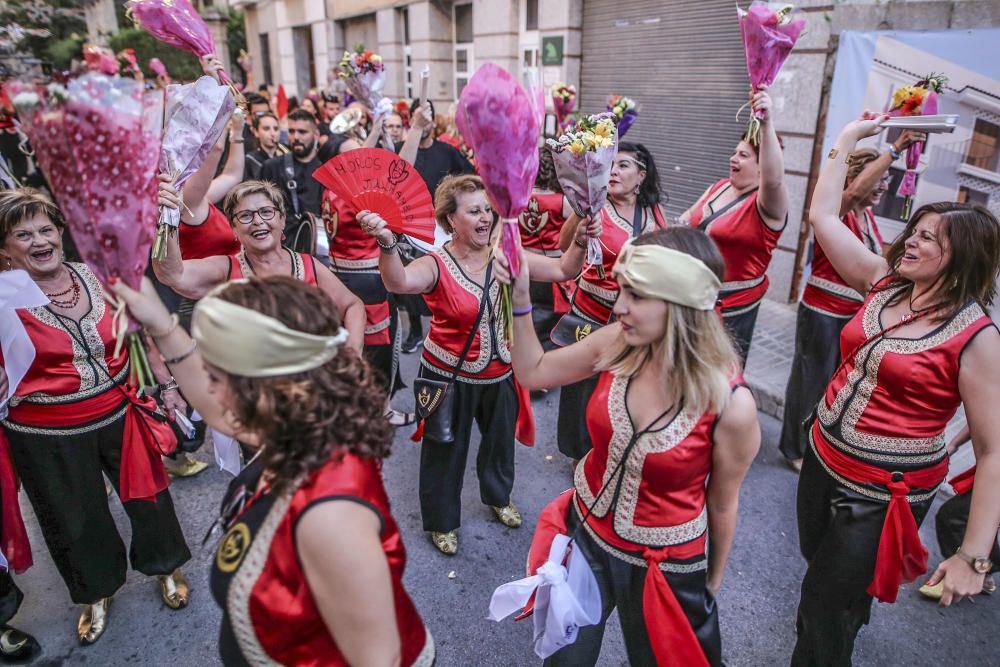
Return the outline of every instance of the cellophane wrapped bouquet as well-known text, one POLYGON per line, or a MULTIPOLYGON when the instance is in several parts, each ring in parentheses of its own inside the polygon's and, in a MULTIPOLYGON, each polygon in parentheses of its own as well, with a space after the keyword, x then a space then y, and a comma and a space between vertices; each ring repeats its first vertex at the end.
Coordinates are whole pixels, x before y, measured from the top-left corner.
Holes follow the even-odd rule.
MULTIPOLYGON (((157 171, 160 153, 163 91, 143 95, 143 84, 133 79, 90 72, 63 85, 40 86, 16 82, 12 84, 13 102, 43 171, 55 195, 70 232, 83 259, 107 289, 111 279, 121 280, 138 291, 154 237, 157 202, 157 171)), ((151 386, 154 382, 138 325, 127 319, 125 304, 109 294, 105 295, 116 305, 114 329, 118 339, 116 355, 127 342, 132 362, 132 381, 138 386, 151 386)))
MULTIPOLYGON (((617 117, 614 112, 607 112, 580 119, 556 139, 547 139, 547 145, 552 152, 557 176, 564 195, 575 213, 582 217, 599 215, 606 202, 611 169, 617 149, 618 134, 617 117)), ((604 278, 603 255, 599 237, 589 237, 587 251, 587 262, 596 267, 599 274, 604 278)))
MULTIPOLYGON (((373 127, 377 127, 392 111, 392 101, 383 95, 386 77, 385 68, 381 56, 370 50, 366 50, 363 45, 358 45, 353 52, 346 50, 338 66, 338 75, 344 82, 346 88, 352 97, 362 102, 371 111, 374 121, 373 127)), ((388 137, 384 140, 390 143, 388 137)))
POLYGON ((568 114, 572 112, 576 105, 577 93, 575 86, 562 82, 558 82, 552 86, 552 95, 553 105, 557 118, 558 125, 561 125, 568 114))
POLYGON ((617 129, 619 138, 623 137, 638 118, 638 108, 636 102, 630 98, 618 95, 614 95, 608 100, 607 111, 614 113, 617 118, 617 129))
MULTIPOLYGON (((763 2, 755 0, 746 11, 737 9, 745 52, 747 67, 752 89, 756 93, 760 86, 769 86, 773 84, 781 67, 794 46, 805 25, 804 19, 792 19, 793 5, 763 2)), ((754 145, 759 145, 761 133, 761 116, 751 111, 751 117, 743 140, 754 145)))
MULTIPOLYGON (((187 179, 199 169, 213 145, 218 141, 235 109, 235 102, 227 89, 217 84, 211 77, 204 76, 189 84, 183 85, 171 84, 166 90, 165 122, 160 159, 160 170, 170 176, 173 186, 180 190, 187 179)), ((180 220, 180 210, 162 207, 159 213, 156 237, 152 252, 153 260, 164 259, 168 235, 177 231, 180 220)))
MULTIPOLYGON (((477 157, 479 173, 492 203, 501 218, 500 248, 508 262, 512 276, 520 275, 518 215, 526 208, 538 170, 538 142, 539 130, 532 103, 525 91, 507 71, 491 63, 486 63, 478 69, 463 90, 456 111, 456 123, 464 139, 470 144, 477 157)), ((508 340, 511 340, 513 319, 511 294, 507 285, 502 300, 506 321, 508 340)))
MULTIPOLYGON (((945 75, 932 73, 913 85, 901 87, 894 92, 888 113, 893 116, 909 116, 934 115, 938 113, 938 94, 942 93, 948 79, 945 75)), ((924 145, 922 141, 910 145, 906 150, 905 164, 906 170, 896 194, 905 198, 901 216, 902 220, 908 220, 912 210, 913 198, 916 192, 916 171, 924 145)))

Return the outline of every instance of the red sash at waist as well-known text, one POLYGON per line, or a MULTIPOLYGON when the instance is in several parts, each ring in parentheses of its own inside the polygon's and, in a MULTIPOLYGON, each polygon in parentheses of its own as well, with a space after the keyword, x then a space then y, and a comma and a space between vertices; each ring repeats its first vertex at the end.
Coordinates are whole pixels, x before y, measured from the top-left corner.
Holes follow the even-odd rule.
MULTIPOLYGON (((647 565, 643 595, 643 615, 658 667, 708 667, 709 663, 690 623, 658 564, 670 558, 672 546, 657 549, 646 547, 641 556, 647 565)), ((528 557, 528 574, 535 574, 538 568, 546 562, 551 544, 556 534, 568 534, 567 517, 575 492, 568 490, 549 503, 539 516, 528 557)), ((533 612, 533 598, 518 619, 524 618, 533 612)))
POLYGON ((134 388, 127 386, 122 390, 118 387, 88 399, 68 404, 42 404, 23 402, 10 409, 10 421, 40 428, 63 428, 88 424, 110 414, 127 401, 122 442, 119 495, 122 502, 139 499, 154 501, 157 494, 168 487, 169 479, 160 457, 176 451, 177 439, 167 422, 158 420, 149 415, 157 408, 151 397, 139 398, 134 388))
POLYGON ((917 524, 907 498, 912 488, 932 488, 940 484, 947 475, 948 465, 947 458, 927 468, 908 472, 890 472, 846 455, 829 444, 816 424, 813 431, 813 441, 816 452, 825 464, 837 474, 857 483, 876 484, 887 487, 891 494, 879 543, 873 580, 867 589, 868 593, 883 602, 895 603, 900 584, 912 581, 927 571, 928 552, 920 540, 917 524))
POLYGON ((976 470, 976 465, 950 479, 949 483, 952 487, 956 495, 963 495, 968 493, 973 489, 976 470))
POLYGON ((0 503, 0 546, 11 570, 17 573, 27 570, 33 563, 31 548, 19 506, 18 492, 20 485, 9 453, 9 444, 4 430, 0 427, 0 503))

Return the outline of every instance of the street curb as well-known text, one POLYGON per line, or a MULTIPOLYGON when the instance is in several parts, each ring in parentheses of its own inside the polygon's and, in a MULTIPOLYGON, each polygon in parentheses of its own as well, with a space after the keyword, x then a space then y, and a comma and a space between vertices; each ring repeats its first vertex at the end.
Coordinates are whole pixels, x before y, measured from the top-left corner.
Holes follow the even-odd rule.
POLYGON ((755 380, 752 376, 746 376, 746 380, 749 387, 756 400, 759 411, 773 417, 779 421, 782 421, 784 408, 784 396, 778 394, 770 387, 764 385, 755 380))

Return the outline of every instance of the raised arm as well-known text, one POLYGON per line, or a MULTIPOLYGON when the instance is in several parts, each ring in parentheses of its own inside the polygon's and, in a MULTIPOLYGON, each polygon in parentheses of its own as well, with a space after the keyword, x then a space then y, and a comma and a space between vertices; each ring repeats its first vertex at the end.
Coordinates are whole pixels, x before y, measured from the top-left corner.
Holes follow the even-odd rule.
POLYGON ((559 247, 564 253, 569 250, 577 231, 577 229, 582 219, 574 212, 566 220, 560 230, 559 243, 559 247))
POLYGON ((326 293, 334 303, 344 327, 349 333, 348 344, 360 353, 363 347, 364 334, 366 323, 366 315, 363 302, 353 293, 329 270, 321 266, 317 266, 316 271, 318 287, 326 293))
POLYGON ((382 248, 379 258, 379 270, 385 286, 389 292, 400 294, 420 294, 429 291, 437 281, 436 261, 429 255, 419 258, 408 265, 404 266, 395 245, 397 241, 395 235, 388 229, 387 224, 377 213, 362 211, 357 214, 357 221, 365 232, 376 238, 382 248))
POLYGON ((208 193, 224 149, 224 134, 209 151, 205 160, 196 172, 189 177, 182 189, 183 201, 184 205, 181 210, 182 221, 189 224, 198 225, 202 224, 207 217, 209 204, 208 193))
POLYGON ((234 114, 229 127, 229 151, 226 164, 222 172, 212 180, 207 192, 207 200, 214 203, 222 199, 229 191, 243 180, 245 168, 245 141, 243 135, 244 118, 234 114))
POLYGON ((755 402, 749 390, 740 386, 734 391, 717 424, 713 438, 712 469, 707 488, 707 504, 709 528, 709 547, 706 586, 713 595, 720 589, 736 529, 739 501, 739 493, 742 482, 759 449, 761 437, 755 402))
POLYGON ((365 140, 362 147, 367 148, 372 148, 376 147, 384 129, 381 121, 373 125, 371 132, 365 140))
POLYGON ((769 227, 776 230, 782 229, 785 225, 789 204, 788 193, 784 183, 784 167, 782 150, 774 126, 772 115, 772 102, 765 86, 761 86, 751 99, 751 106, 754 112, 763 112, 764 117, 761 121, 761 141, 758 150, 758 161, 760 172, 760 187, 757 201, 765 223, 769 227))
MULTIPOLYGON (((520 385, 530 390, 559 387, 582 380, 595 374, 594 362, 620 333, 620 327, 617 323, 606 326, 587 336, 581 341, 569 346, 548 352, 544 351, 539 341, 530 315, 531 307, 529 292, 530 271, 526 252, 521 248, 520 252, 522 272, 513 282, 513 311, 527 311, 522 315, 515 315, 513 325, 514 332, 511 353, 513 371, 520 385)), ((501 284, 511 284, 509 268, 501 253, 494 258, 494 275, 501 284)))
POLYGON ((834 268, 847 284, 862 295, 866 295, 874 283, 888 272, 889 268, 885 259, 869 251, 861 240, 856 237, 841 221, 840 213, 844 184, 848 168, 847 159, 859 140, 880 133, 882 116, 865 111, 862 118, 847 125, 838 137, 830 153, 825 160, 813 193, 809 209, 809 220, 817 239, 834 268))
POLYGON ((432 125, 433 121, 430 112, 429 106, 426 102, 422 102, 413 115, 411 119, 411 126, 399 154, 402 159, 415 166, 415 162, 424 130, 432 125))
POLYGON ((960 552, 941 563, 927 583, 933 585, 944 579, 944 588, 940 603, 944 606, 981 592, 985 576, 976 573, 962 557, 987 558, 996 539, 1000 518, 1000 412, 995 408, 1000 402, 1000 336, 995 328, 991 327, 979 333, 968 345, 960 359, 959 389, 965 408, 976 458, 976 471, 969 517, 960 552))
MULTIPOLYGON (((846 188, 843 195, 840 213, 841 217, 860 206, 869 196, 890 167, 894 160, 889 151, 880 154, 878 158, 867 163, 863 169, 846 188)), ((914 143, 926 140, 926 134, 913 131, 908 129, 903 131, 893 144, 892 149, 898 154, 914 143)))

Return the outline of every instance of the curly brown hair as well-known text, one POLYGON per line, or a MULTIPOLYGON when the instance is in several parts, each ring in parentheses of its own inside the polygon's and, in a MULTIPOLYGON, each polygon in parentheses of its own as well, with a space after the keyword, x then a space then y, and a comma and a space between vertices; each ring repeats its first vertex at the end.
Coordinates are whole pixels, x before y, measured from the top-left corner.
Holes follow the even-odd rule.
MULTIPOLYGON (((280 377, 251 378, 234 375, 215 369, 228 383, 235 404, 233 412, 240 425, 259 436, 262 446, 260 457, 264 469, 273 474, 272 487, 279 493, 327 462, 348 452, 364 457, 382 459, 389 455, 394 430, 382 413, 386 397, 369 364, 351 348, 341 347, 335 357, 319 368, 280 377)), ((289 276, 273 276, 232 283, 216 296, 221 299, 273 317, 292 329, 316 335, 333 336, 342 325, 328 296, 319 289, 289 276)))

